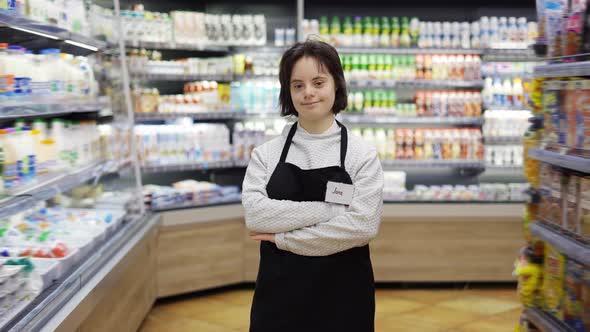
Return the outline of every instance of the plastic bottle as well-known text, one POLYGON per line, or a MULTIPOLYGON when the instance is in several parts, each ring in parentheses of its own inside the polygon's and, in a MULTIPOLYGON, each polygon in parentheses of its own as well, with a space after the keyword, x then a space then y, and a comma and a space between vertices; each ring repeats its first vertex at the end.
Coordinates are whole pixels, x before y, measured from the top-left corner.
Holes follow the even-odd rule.
POLYGON ((338 16, 334 16, 331 23, 330 28, 330 42, 331 44, 336 46, 340 46, 342 41, 341 38, 341 29, 340 20, 338 16))
POLYGON ((503 102, 506 99, 502 97, 503 91, 503 87, 501 79, 497 78, 495 80, 494 78, 493 89, 493 93, 494 97, 493 100, 493 105, 498 107, 502 107, 504 105, 503 102))
POLYGON ((380 160, 384 160, 387 156, 387 138, 386 133, 384 129, 380 128, 375 131, 375 144, 377 149, 378 155, 380 160))
POLYGON ((327 16, 322 16, 320 19, 319 30, 321 38, 326 41, 329 41, 329 36, 330 28, 329 30, 328 20, 327 16))
POLYGON ((379 46, 382 47, 390 47, 391 43, 391 28, 388 17, 382 17, 381 22, 380 33, 379 46))
POLYGON ((523 89, 522 80, 519 78, 515 78, 513 84, 512 90, 513 94, 513 103, 514 107, 518 108, 522 108, 524 105, 524 93, 523 89))
POLYGON ((510 79, 506 78, 502 86, 502 96, 503 100, 502 102, 502 106, 507 107, 512 107, 513 105, 513 94, 512 85, 510 79))
POLYGON ((363 29, 362 20, 360 16, 355 16, 354 20, 353 33, 353 37, 352 46, 354 46, 359 47, 363 45, 363 29))
POLYGON ((400 47, 400 31, 401 33, 399 21, 397 17, 392 17, 391 24, 391 41, 390 43, 391 47, 396 48, 400 47))
POLYGON ((2 147, 4 153, 3 168, 2 166, 3 171, 2 175, 3 179, 3 187, 8 190, 12 189, 18 186, 19 182, 16 151, 17 147, 14 143, 12 135, 14 129, 10 128, 0 129, 0 143, 2 147))
POLYGON ((366 47, 371 47, 373 44, 373 36, 374 38, 373 31, 373 24, 371 20, 371 17, 366 16, 364 19, 363 26, 363 46, 366 47))
POLYGON ((351 21, 351 17, 348 16, 344 18, 343 28, 342 45, 348 47, 353 46, 353 32, 354 34, 352 19, 351 21))
POLYGON ((411 41, 410 30, 409 21, 407 17, 403 17, 402 20, 400 42, 400 46, 403 47, 407 48, 411 46, 411 41))
POLYGON ((414 47, 418 47, 418 44, 421 32, 421 28, 420 27, 421 23, 417 17, 413 17, 410 21, 410 30, 411 46, 414 47))

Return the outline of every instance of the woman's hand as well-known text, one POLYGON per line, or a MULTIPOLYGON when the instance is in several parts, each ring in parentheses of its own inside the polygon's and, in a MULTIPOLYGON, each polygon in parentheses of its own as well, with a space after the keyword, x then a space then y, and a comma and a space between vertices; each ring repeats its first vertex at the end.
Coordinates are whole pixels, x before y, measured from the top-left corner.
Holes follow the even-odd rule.
POLYGON ((261 233, 254 232, 250 232, 250 235, 251 239, 259 241, 268 241, 274 243, 275 243, 275 234, 261 233))

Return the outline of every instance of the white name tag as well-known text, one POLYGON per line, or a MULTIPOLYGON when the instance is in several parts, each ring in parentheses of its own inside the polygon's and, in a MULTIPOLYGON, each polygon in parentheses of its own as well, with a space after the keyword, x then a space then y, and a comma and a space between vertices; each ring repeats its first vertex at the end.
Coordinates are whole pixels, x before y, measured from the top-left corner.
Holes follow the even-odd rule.
POLYGON ((327 187, 325 199, 326 202, 335 203, 339 204, 350 205, 352 201, 354 189, 354 186, 348 184, 333 182, 328 182, 327 187))

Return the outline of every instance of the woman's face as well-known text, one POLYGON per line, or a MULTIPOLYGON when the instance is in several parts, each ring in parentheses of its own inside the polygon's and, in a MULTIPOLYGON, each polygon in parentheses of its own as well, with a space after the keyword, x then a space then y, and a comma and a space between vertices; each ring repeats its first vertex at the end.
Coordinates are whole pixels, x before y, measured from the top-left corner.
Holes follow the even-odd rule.
POLYGON ((300 118, 310 121, 322 119, 329 116, 333 116, 332 108, 335 100, 335 84, 334 79, 330 73, 313 57, 304 56, 296 62, 293 68, 291 76, 290 87, 291 98, 295 108, 298 113, 300 118))

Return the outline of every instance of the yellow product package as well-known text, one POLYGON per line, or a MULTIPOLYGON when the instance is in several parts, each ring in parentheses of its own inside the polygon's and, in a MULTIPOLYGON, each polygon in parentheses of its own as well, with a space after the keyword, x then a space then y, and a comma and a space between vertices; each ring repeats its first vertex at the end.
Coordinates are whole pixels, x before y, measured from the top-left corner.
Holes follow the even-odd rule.
POLYGON ((563 311, 564 293, 563 289, 564 285, 565 261, 565 257, 553 247, 546 243, 545 248, 545 254, 543 274, 543 281, 542 292, 543 296, 544 310, 554 316, 559 320, 563 320, 563 311))

